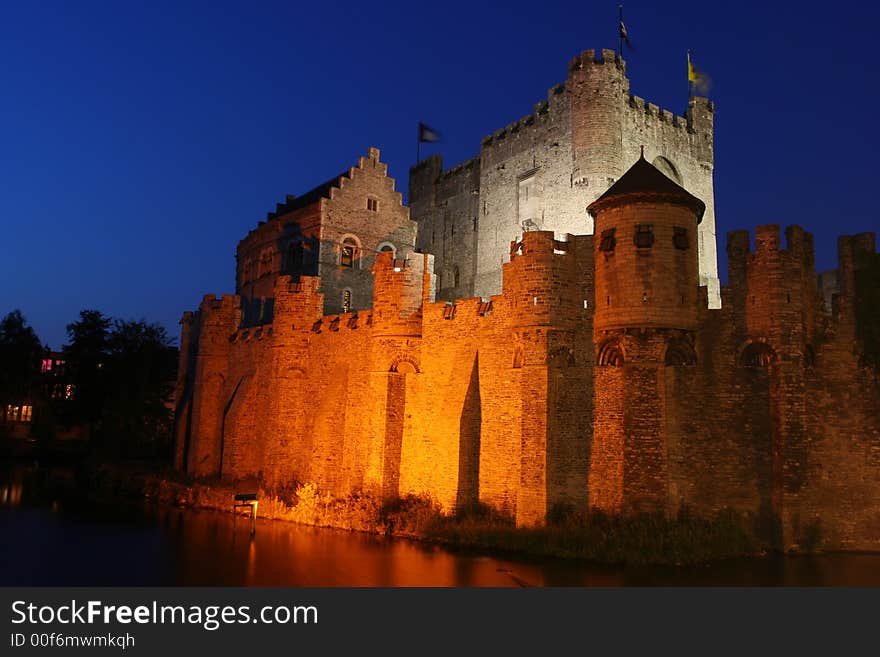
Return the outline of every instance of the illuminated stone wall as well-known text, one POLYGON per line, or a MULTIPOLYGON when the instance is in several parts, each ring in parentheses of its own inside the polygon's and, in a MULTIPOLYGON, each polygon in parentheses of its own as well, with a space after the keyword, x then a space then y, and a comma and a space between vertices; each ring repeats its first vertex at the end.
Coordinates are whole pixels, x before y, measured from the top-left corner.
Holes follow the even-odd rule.
POLYGON ((524 231, 523 221, 531 221, 527 229, 591 235, 594 223, 583 210, 609 188, 638 157, 643 146, 646 158, 707 204, 697 239, 701 285, 706 286, 711 308, 720 303, 717 263, 714 203, 714 104, 706 98, 691 98, 683 115, 677 115, 631 94, 625 64, 612 50, 587 50, 569 63, 567 80, 549 89, 545 99, 535 104, 533 112, 483 138, 478 156, 445 170, 441 156, 433 155, 410 169, 409 198, 413 219, 419 223, 418 246, 436 256, 437 273, 441 276, 440 298, 476 295, 487 297, 501 291, 501 263, 509 261, 508 244, 524 231), (528 199, 522 192, 523 181, 531 181, 528 199), (457 286, 452 278, 456 269, 459 273, 457 286))
MULTIPOLYGON (((872 235, 840 238, 839 289, 831 314, 825 311, 814 270, 812 236, 795 226, 787 228, 784 249, 777 226, 760 226, 752 249, 747 231, 728 235, 729 277, 721 310, 710 310, 693 265, 683 265, 692 282, 666 275, 670 290, 654 288, 657 300, 686 305, 678 316, 654 302, 627 303, 621 314, 597 313, 597 286, 617 285, 616 299, 636 283, 624 276, 628 254, 612 273, 592 237, 533 230, 509 245, 501 295, 435 301, 434 255, 381 253, 374 259, 372 308, 349 313, 326 314, 321 278, 278 274, 269 293, 275 304, 271 323, 243 324, 240 296, 206 297, 198 311, 184 315, 176 451, 178 467, 195 476, 261 477, 269 489, 308 481, 337 496, 360 490, 389 500, 407 494, 430 495, 448 511, 480 501, 511 515, 521 526, 542 522, 553 508, 600 509, 614 513, 657 511, 672 515, 686 508, 702 516, 730 507, 746 516, 768 543, 790 548, 816 537, 828 548, 880 549, 880 387, 877 370, 863 357, 872 315, 856 312, 857 280, 877 262, 872 235)), ((677 226, 683 219, 668 207, 616 207, 613 221, 629 225, 655 209, 677 226)), ((640 265, 664 272, 680 254, 660 248, 640 265)))

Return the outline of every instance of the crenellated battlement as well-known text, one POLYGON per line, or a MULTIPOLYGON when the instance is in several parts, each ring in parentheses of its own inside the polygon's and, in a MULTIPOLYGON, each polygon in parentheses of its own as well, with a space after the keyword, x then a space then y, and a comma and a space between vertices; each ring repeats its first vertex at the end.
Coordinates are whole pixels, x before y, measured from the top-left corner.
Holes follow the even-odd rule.
POLYGON ((568 102, 565 94, 567 87, 565 82, 552 86, 547 92, 547 99, 536 102, 532 113, 526 115, 489 135, 485 136, 481 141, 481 147, 489 147, 496 143, 515 137, 520 133, 534 127, 543 125, 552 118, 553 113, 561 109, 560 105, 568 102))
POLYGON ((208 312, 219 310, 239 309, 241 301, 239 295, 225 294, 219 299, 213 294, 205 294, 200 305, 200 312, 208 312))
POLYGON ((474 157, 456 165, 446 170, 442 170, 437 179, 444 180, 463 174, 469 174, 474 167, 479 165, 479 157, 474 157))
POLYGON ((780 230, 780 224, 766 224, 755 227, 754 250, 751 246, 751 236, 749 230, 738 230, 729 232, 727 236, 727 249, 729 260, 738 260, 745 257, 765 254, 782 253, 789 255, 806 264, 812 264, 814 260, 814 239, 812 234, 798 225, 790 225, 785 228, 785 247, 782 246, 780 230))
POLYGON ((666 124, 683 132, 686 132, 688 127, 688 120, 686 116, 680 116, 666 109, 661 108, 655 104, 648 102, 639 96, 629 95, 628 105, 635 113, 644 115, 647 121, 655 120, 662 124, 666 124))
POLYGON ((522 234, 518 240, 512 240, 510 253, 511 261, 516 258, 526 256, 533 256, 541 254, 551 254, 555 256, 566 256, 569 252, 569 241, 573 236, 566 234, 557 234, 552 231, 529 231, 522 234))
POLYGON ((596 65, 605 65, 612 64, 625 73, 625 61, 613 49, 601 49, 599 52, 594 49, 588 49, 572 58, 569 63, 569 71, 582 69, 596 65))

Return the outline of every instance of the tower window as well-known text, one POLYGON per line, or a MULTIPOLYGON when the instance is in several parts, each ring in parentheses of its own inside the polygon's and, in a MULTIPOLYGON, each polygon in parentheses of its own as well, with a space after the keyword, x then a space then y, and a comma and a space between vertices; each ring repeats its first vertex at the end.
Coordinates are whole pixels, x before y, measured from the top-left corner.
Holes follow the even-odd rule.
POLYGON ((350 289, 344 289, 342 296, 342 312, 347 313, 351 312, 351 301, 352 293, 350 289))
POLYGON ((600 251, 610 252, 614 251, 616 244, 615 234, 616 230, 615 228, 610 228, 602 232, 600 244, 600 251))
POLYGON ((378 200, 371 198, 366 198, 366 205, 368 210, 374 212, 378 212, 378 200))
POLYGON ((687 232, 687 229, 682 227, 674 227, 673 240, 674 247, 679 250, 686 250, 689 248, 689 244, 687 232))
POLYGON ((653 245, 654 241, 653 229, 651 224, 637 224, 636 227, 634 242, 637 248, 649 248, 653 245))

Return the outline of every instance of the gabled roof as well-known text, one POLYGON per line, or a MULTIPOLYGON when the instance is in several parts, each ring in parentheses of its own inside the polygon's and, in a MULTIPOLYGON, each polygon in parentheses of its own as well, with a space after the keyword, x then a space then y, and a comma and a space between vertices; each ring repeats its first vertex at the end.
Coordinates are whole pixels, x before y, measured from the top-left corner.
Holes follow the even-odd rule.
POLYGON ((346 171, 313 188, 299 196, 288 196, 287 201, 278 205, 276 209, 272 214, 276 216, 280 216, 294 210, 306 207, 315 203, 324 198, 330 199, 330 192, 331 188, 340 186, 340 179, 349 175, 349 170, 346 171))
POLYGON ((586 209, 593 218, 598 211, 634 200, 665 201, 684 205, 694 211, 699 224, 706 208, 704 203, 672 180, 646 160, 642 154, 637 162, 615 183, 586 209))

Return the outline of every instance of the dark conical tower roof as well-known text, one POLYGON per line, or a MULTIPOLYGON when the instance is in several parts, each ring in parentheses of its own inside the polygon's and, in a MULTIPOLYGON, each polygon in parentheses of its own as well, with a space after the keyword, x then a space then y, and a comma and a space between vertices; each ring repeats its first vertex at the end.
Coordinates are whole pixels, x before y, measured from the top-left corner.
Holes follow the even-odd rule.
POLYGON ((655 201, 666 201, 683 205, 693 210, 699 224, 705 211, 705 204, 664 174, 645 159, 643 152, 639 159, 623 176, 586 209, 593 218, 597 212, 607 208, 638 200, 655 201))

